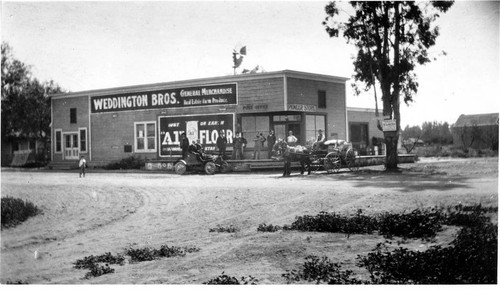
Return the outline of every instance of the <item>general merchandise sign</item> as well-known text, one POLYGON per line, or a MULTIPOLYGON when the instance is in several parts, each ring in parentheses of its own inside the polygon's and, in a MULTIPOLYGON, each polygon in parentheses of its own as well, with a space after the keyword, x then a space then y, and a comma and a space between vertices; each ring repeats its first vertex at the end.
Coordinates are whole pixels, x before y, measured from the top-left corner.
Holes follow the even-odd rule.
POLYGON ((226 137, 228 146, 232 145, 234 134, 234 114, 220 114, 216 115, 175 116, 159 116, 159 131, 160 157, 177 156, 181 156, 182 152, 180 146, 180 135, 185 132, 191 145, 193 141, 199 140, 203 148, 207 151, 218 151, 216 142, 221 130, 224 131, 226 137))
POLYGON ((237 87, 236 83, 230 83, 228 84, 222 84, 192 87, 169 89, 108 95, 104 96, 97 96, 91 97, 91 113, 98 113, 137 110, 187 107, 237 104, 237 87))

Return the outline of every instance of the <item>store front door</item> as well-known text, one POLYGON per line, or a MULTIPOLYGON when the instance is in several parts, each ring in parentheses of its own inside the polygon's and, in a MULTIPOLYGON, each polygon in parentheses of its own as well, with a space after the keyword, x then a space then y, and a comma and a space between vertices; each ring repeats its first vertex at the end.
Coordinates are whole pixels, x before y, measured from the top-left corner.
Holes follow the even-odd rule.
POLYGON ((77 160, 79 159, 78 138, 78 134, 65 134, 64 151, 64 159, 67 160, 77 160))

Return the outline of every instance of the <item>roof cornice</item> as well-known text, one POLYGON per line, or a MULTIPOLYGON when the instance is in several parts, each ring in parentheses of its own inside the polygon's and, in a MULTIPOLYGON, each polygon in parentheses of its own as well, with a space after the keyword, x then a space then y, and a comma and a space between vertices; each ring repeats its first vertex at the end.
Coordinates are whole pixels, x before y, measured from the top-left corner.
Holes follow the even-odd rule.
POLYGON ((338 83, 345 83, 349 78, 326 75, 289 70, 282 70, 284 71, 269 72, 250 74, 244 74, 223 76, 185 80, 148 84, 99 89, 65 93, 57 94, 50 96, 55 99, 61 98, 89 96, 114 94, 128 92, 126 93, 137 92, 145 90, 152 90, 174 88, 185 86, 192 86, 201 85, 209 83, 224 83, 236 81, 251 80, 288 77, 313 80, 338 83))

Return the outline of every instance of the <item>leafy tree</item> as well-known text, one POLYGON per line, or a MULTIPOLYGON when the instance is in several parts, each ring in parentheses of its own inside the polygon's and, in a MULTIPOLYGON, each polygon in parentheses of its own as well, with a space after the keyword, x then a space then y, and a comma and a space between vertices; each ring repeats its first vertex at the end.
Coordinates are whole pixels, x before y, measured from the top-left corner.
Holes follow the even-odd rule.
POLYGON ((42 141, 46 148, 50 137, 51 107, 49 95, 62 92, 62 90, 57 84, 52 81, 42 83, 31 75, 31 67, 14 58, 11 47, 4 41, 1 46, 2 57, 1 62, 2 73, 1 88, 2 97, 1 108, 1 136, 2 140, 7 142, 19 139, 30 140, 38 140, 42 141))
POLYGON ((403 131, 401 137, 403 138, 402 143, 402 144, 405 149, 407 153, 411 153, 411 152, 416 146, 421 138, 422 134, 422 130, 419 125, 410 127, 408 124, 403 131))
POLYGON ((452 144, 453 140, 449 126, 448 122, 441 123, 435 122, 424 122, 422 125, 422 139, 427 143, 438 144, 443 145, 452 144))
POLYGON ((428 3, 407 1, 408 2, 388 1, 379 2, 365 1, 351 1, 351 5, 354 9, 354 14, 344 23, 339 22, 340 18, 339 11, 336 2, 331 2, 324 8, 327 16, 323 24, 330 37, 338 37, 341 30, 348 43, 354 44, 358 52, 354 62, 355 71, 354 78, 358 84, 364 84, 365 91, 376 86, 376 80, 382 95, 384 119, 391 119, 396 121, 397 132, 383 132, 387 148, 386 163, 386 170, 392 170, 397 169, 398 162, 397 147, 401 119, 400 112, 401 97, 407 104, 411 102, 418 89, 418 83, 414 70, 417 65, 423 65, 431 61, 427 50, 434 45, 439 34, 438 27, 432 27, 433 22, 452 6, 453 2, 432 1, 428 3))

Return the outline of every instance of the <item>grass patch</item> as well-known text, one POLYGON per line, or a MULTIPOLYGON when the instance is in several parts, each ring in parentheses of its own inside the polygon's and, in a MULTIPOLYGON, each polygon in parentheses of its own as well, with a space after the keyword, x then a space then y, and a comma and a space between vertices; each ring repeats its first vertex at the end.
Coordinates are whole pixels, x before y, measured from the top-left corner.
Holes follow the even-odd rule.
POLYGON ((37 215, 43 213, 40 209, 32 203, 28 201, 23 201, 22 199, 10 197, 6 196, 1 198, 1 229, 6 228, 13 227, 25 221, 29 218, 37 215))

